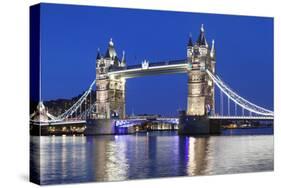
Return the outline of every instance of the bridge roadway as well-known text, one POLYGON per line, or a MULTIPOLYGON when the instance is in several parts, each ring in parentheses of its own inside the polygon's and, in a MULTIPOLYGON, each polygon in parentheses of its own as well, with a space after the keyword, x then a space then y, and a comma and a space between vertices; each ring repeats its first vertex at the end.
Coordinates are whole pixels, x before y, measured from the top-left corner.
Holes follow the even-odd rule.
POLYGON ((209 119, 220 120, 272 120, 275 118, 272 116, 209 116, 209 119))
POLYGON ((133 126, 140 123, 147 122, 155 122, 166 123, 175 124, 179 124, 179 119, 177 118, 165 118, 161 117, 159 118, 154 118, 156 119, 150 118, 145 118, 131 119, 117 120, 115 123, 116 126, 119 127, 126 127, 133 126))
MULTIPOLYGON (((168 123, 179 124, 179 118, 158 118, 154 120, 144 119, 131 119, 117 120, 115 125, 121 127, 127 127, 135 125, 137 123, 141 123, 147 121, 153 121, 164 122, 168 123)), ((274 117, 270 116, 209 116, 209 119, 212 120, 259 120, 264 121, 268 120, 269 121, 274 119, 274 117)))
POLYGON ((187 73, 188 64, 186 59, 182 60, 177 60, 161 62, 152 63, 148 63, 148 66, 143 66, 143 64, 139 64, 130 66, 128 66, 124 69, 115 69, 109 70, 108 75, 110 76, 126 78, 132 78, 149 75, 169 74, 182 73, 187 73))
POLYGON ((86 124, 86 120, 71 120, 69 121, 56 121, 40 122, 34 122, 33 120, 32 124, 37 125, 43 126, 52 125, 65 125, 80 124, 86 124))
MULTIPOLYGON (((143 118, 133 119, 128 119, 116 120, 116 126, 122 126, 126 124, 137 123, 137 122, 154 121, 165 122, 178 124, 179 123, 179 119, 177 118, 166 118, 162 117, 164 118, 148 119, 143 118)), ((274 120, 274 117, 270 116, 209 116, 209 119, 214 120, 274 120)), ((56 121, 50 122, 52 121, 46 122, 33 122, 34 125, 46 126, 47 125, 63 125, 82 124, 86 124, 86 120, 70 120, 68 121, 56 121)))

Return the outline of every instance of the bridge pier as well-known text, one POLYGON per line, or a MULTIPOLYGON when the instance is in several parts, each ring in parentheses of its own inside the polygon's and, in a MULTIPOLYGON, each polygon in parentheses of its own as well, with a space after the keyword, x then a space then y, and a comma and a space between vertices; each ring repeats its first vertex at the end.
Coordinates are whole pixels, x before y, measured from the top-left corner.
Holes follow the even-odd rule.
POLYGON ((209 116, 198 116, 186 115, 185 111, 181 112, 179 119, 179 123, 178 134, 181 135, 207 135, 220 134, 220 124, 212 123, 208 117, 209 116))

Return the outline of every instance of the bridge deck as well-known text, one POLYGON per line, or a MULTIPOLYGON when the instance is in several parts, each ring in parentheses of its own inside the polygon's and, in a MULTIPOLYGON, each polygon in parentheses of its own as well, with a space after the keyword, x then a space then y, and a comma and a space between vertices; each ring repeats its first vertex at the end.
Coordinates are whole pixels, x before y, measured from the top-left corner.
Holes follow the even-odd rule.
MULTIPOLYGON (((270 116, 209 116, 209 119, 212 120, 274 120, 274 117, 270 116)), ((86 123, 86 120, 73 120, 69 121, 51 122, 31 122, 35 125, 39 125, 41 126, 48 125, 64 125, 69 124, 67 125, 74 124, 79 124, 86 123)), ((136 122, 149 121, 148 119, 144 118, 140 118, 136 119, 122 119, 116 120, 116 124, 119 125, 128 124, 136 122)), ((153 121, 158 121, 174 123, 178 123, 180 119, 176 118, 165 118, 161 117, 163 118, 157 118, 153 121)), ((149 120, 152 121, 154 120, 149 120)))
POLYGON ((31 122, 32 124, 41 126, 54 125, 64 125, 77 124, 81 124, 86 123, 86 120, 74 120, 70 121, 60 121, 54 122, 56 121, 52 122, 53 121, 47 122, 31 122))
POLYGON ((186 60, 177 60, 175 61, 160 62, 154 63, 149 63, 149 65, 147 68, 143 68, 141 64, 129 66, 124 69, 118 70, 110 70, 108 74, 109 76, 113 76, 127 78, 131 78, 143 76, 165 74, 185 73, 187 72, 187 64, 186 60))
POLYGON ((225 120, 272 120, 275 118, 271 116, 209 116, 209 119, 213 119, 220 120, 220 119, 225 120))

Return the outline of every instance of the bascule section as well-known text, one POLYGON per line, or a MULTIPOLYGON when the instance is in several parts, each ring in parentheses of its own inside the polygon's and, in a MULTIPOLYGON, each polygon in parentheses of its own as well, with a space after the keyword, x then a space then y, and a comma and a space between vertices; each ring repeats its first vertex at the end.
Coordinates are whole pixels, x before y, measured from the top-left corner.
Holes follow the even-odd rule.
POLYGON ((215 66, 216 62, 215 59, 215 55, 214 40, 212 41, 212 45, 210 48, 207 42, 203 25, 202 24, 200 31, 198 39, 195 44, 193 43, 191 34, 189 37, 189 40, 187 46, 188 68, 188 96, 187 115, 194 116, 203 116, 212 114, 215 110, 214 85, 213 81, 209 77, 206 72, 207 69, 214 74, 215 72, 215 66))
POLYGON ((108 75, 108 72, 111 71, 123 69, 126 65, 125 54, 124 50, 121 60, 118 57, 112 39, 110 39, 107 50, 104 56, 98 51, 96 62, 96 113, 94 113, 94 118, 99 119, 109 119, 118 118, 125 119, 125 79, 121 77, 116 77, 108 75))

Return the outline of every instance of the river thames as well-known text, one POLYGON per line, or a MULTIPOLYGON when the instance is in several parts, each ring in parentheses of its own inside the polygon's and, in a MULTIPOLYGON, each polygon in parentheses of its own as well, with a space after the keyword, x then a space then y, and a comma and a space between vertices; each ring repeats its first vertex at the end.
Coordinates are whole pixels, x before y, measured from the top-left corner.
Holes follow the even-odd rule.
POLYGON ((113 181, 165 177, 207 175, 239 173, 267 171, 272 171, 274 167, 274 152, 273 133, 271 128, 263 128, 261 129, 229 130, 225 131, 219 136, 204 136, 200 137, 182 136, 178 136, 176 132, 165 131, 159 132, 140 133, 131 135, 76 136, 33 136, 30 141, 31 157, 31 164, 35 167, 31 169, 31 175, 39 177, 39 171, 41 175, 41 184, 77 183, 81 182, 100 181, 113 181))

